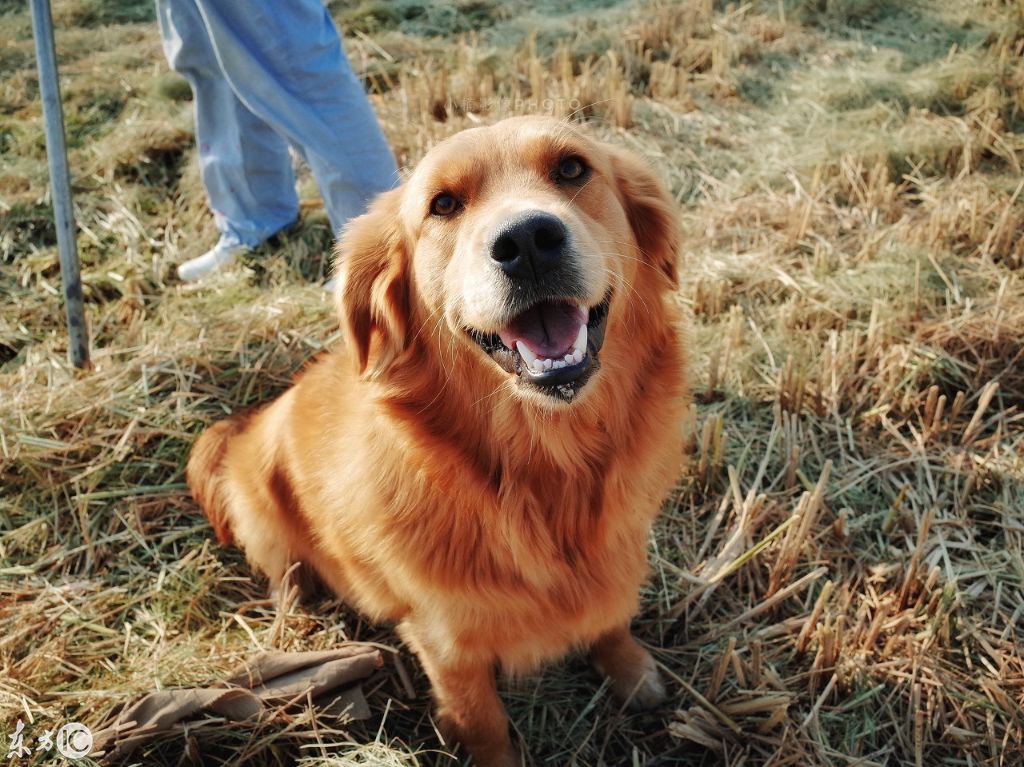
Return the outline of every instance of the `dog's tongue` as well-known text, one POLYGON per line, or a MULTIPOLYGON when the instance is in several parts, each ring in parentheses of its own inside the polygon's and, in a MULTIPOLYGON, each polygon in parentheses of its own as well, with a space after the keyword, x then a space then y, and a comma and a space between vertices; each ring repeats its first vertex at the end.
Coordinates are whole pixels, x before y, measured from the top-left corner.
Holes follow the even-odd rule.
POLYGON ((571 350, 582 326, 586 324, 588 317, 588 312, 586 308, 565 302, 542 302, 513 319, 509 325, 499 331, 499 336, 508 349, 515 349, 517 340, 523 342, 537 357, 550 358, 560 358, 571 350))

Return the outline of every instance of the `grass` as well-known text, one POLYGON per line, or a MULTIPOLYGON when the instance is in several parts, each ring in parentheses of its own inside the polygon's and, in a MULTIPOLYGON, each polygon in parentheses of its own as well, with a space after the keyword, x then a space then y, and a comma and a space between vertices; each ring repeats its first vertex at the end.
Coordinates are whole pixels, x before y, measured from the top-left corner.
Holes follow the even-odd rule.
MULTIPOLYGON (((671 678, 671 703, 652 715, 623 713, 579 656, 503 689, 514 724, 541 765, 1020 765, 1024 759, 1024 285, 1024 5, 995 1, 890 3, 867 0, 642 4, 439 2, 332 4, 400 164, 411 167, 435 142, 462 128, 513 114, 543 111, 585 120, 595 132, 652 157, 676 192, 686 233, 681 300, 690 310, 696 394, 692 459, 651 540, 651 578, 635 628, 671 678)), ((309 357, 338 338, 331 307, 315 283, 325 275, 331 235, 307 172, 302 173, 303 223, 275 247, 259 251, 240 271, 197 289, 175 283, 172 267, 216 239, 198 176, 187 95, 166 70, 148 3, 59 0, 55 8, 86 299, 94 341, 95 370, 80 374, 68 366, 28 14, 20 4, 0 4, 0 261, 0 735, 22 717, 32 734, 74 719, 96 727, 118 706, 156 687, 210 683, 260 647, 318 650, 346 637, 400 646, 388 628, 371 626, 336 601, 274 607, 236 551, 218 547, 183 486, 183 468, 191 440, 212 419, 277 394, 309 357)), ((206 719, 136 754, 142 764, 446 765, 455 763, 433 729, 426 681, 408 652, 367 685, 374 719, 346 726, 310 709, 243 726, 206 719)))

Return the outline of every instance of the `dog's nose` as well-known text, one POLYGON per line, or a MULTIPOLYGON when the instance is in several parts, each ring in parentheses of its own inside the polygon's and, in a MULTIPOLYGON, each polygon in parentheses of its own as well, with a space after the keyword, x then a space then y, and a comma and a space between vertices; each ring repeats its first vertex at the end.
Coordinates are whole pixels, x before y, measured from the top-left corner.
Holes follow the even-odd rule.
POLYGON ((567 249, 568 231, 563 222, 554 215, 538 211, 529 211, 509 221, 500 229, 491 246, 491 258, 512 278, 535 278, 559 266, 567 249))

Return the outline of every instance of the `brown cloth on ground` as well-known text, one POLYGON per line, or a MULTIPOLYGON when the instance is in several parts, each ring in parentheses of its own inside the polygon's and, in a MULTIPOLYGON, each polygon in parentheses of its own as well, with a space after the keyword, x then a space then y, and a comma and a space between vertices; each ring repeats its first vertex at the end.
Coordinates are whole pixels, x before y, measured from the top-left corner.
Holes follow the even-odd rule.
POLYGON ((248 719, 272 708, 291 703, 305 703, 307 699, 331 693, 328 700, 331 710, 343 711, 350 720, 367 718, 370 712, 360 687, 354 683, 367 678, 382 665, 382 654, 375 647, 352 643, 327 651, 290 653, 266 652, 258 654, 229 676, 220 686, 156 691, 122 710, 113 722, 94 734, 92 757, 102 756, 106 764, 127 757, 134 749, 199 711, 205 711, 236 721, 248 719))

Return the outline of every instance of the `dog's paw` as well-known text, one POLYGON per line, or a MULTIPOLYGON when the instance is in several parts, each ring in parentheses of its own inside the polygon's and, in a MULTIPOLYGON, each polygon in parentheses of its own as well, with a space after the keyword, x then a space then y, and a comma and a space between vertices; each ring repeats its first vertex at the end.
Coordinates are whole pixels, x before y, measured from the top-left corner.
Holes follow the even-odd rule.
POLYGON ((612 692, 619 701, 627 704, 630 709, 640 711, 654 709, 661 705, 667 698, 667 690, 663 679, 652 656, 645 652, 634 664, 626 668, 620 667, 608 674, 612 692))
POLYGON ((479 733, 467 732, 464 727, 459 727, 450 716, 440 711, 435 723, 445 745, 450 748, 460 745, 472 758, 472 767, 528 767, 532 764, 517 747, 513 745, 506 731, 505 737, 481 738, 479 733))
POLYGON ((628 689, 615 690, 619 698, 628 702, 629 707, 635 710, 648 710, 656 708, 662 704, 667 699, 667 692, 664 680, 651 655, 645 654, 642 662, 629 680, 620 680, 626 684, 615 686, 628 689))
POLYGON ((667 700, 667 689, 663 678, 659 670, 653 666, 650 670, 645 672, 637 687, 635 693, 630 701, 630 706, 637 710, 649 710, 657 708, 667 700))

